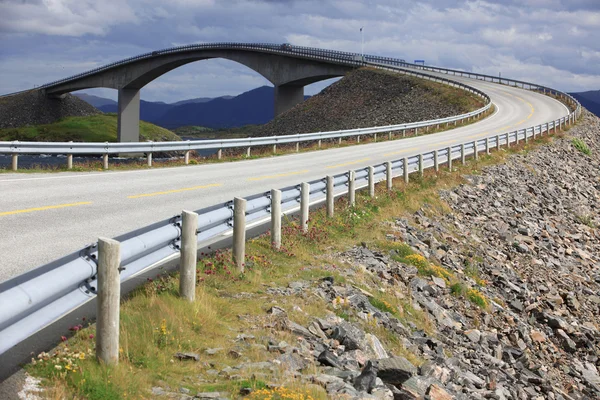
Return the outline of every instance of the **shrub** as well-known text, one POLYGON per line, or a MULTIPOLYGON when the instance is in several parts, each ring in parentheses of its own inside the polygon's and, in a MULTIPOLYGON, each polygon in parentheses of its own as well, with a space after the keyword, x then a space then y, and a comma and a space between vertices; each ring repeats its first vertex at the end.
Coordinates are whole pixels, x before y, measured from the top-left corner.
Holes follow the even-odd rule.
POLYGON ((584 141, 578 138, 574 138, 572 141, 572 145, 578 150, 582 153, 589 156, 591 155, 591 151, 590 149, 584 141))
POLYGON ((475 289, 468 289, 466 293, 467 299, 473 303, 484 309, 488 308, 488 302, 485 297, 482 293, 475 289))

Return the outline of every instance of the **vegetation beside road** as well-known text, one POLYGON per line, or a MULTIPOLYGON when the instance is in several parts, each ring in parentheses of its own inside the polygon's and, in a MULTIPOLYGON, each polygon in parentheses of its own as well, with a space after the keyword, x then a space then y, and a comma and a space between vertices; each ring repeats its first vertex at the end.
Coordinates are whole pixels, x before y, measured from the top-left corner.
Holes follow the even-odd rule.
MULTIPOLYGON (((55 142, 66 142, 70 141, 79 142, 117 142, 117 114, 97 114, 99 115, 85 116, 67 117, 50 124, 27 126, 16 128, 10 128, 0 129, 0 141, 32 141, 55 142)), ((140 121, 140 140, 144 141, 148 140, 157 141, 171 141, 182 140, 179 136, 168 130, 150 123, 144 121, 140 121)))

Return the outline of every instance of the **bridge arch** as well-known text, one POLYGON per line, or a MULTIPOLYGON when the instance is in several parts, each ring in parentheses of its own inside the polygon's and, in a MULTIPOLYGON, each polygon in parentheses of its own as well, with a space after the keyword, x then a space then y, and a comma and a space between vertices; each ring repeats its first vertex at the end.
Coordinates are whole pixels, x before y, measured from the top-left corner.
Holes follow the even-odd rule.
POLYGON ((221 58, 239 63, 257 72, 271 82, 275 89, 275 115, 281 114, 304 100, 304 86, 319 81, 342 76, 354 67, 351 65, 319 60, 301 54, 233 48, 211 49, 194 48, 175 51, 154 52, 149 56, 122 63, 61 82, 49 85, 43 89, 47 95, 57 96, 74 91, 93 88, 112 88, 118 90, 118 142, 137 142, 139 137, 140 91, 144 86, 166 73, 189 63, 210 59, 221 58))

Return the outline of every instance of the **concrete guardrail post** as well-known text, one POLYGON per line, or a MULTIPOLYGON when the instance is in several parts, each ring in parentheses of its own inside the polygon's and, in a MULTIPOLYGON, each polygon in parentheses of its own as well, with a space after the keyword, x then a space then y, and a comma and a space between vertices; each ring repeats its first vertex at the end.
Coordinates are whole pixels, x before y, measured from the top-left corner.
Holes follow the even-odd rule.
POLYGON ((103 157, 103 169, 106 170, 109 168, 109 158, 108 154, 104 154, 103 157))
POLYGON ((184 161, 185 165, 188 165, 190 161, 190 151, 188 150, 189 151, 185 151, 184 156, 184 161))
POLYGON ((233 232, 233 243, 232 248, 233 260, 239 272, 243 274, 245 263, 245 250, 246 228, 246 199, 236 197, 234 200, 233 232))
POLYGON ((438 150, 434 150, 433 152, 434 170, 436 173, 439 172, 439 157, 438 150))
POLYGON ((485 151, 488 156, 490 153, 490 138, 488 137, 486 137, 485 144, 485 151))
POLYGON ((220 160, 222 159, 222 149, 218 149, 217 154, 217 159, 220 160))
POLYGON ((477 161, 479 158, 478 149, 477 140, 473 141, 474 155, 474 159, 477 161))
POLYGON ((392 140, 392 132, 390 132, 392 131, 388 132, 388 140, 392 140))
POLYGON ((326 197, 327 217, 331 219, 334 215, 334 177, 332 176, 327 176, 326 179, 326 197))
POLYGON ((500 134, 496 135, 496 150, 499 151, 501 147, 500 144, 500 135, 498 135, 500 134))
MULTIPOLYGON (((526 129, 528 128, 524 129, 524 141, 526 145, 528 142, 528 129, 526 129)), ((535 132, 535 128, 533 128, 534 133, 535 132)))
POLYGON ((353 207, 355 204, 355 171, 351 170, 348 173, 348 202, 350 207, 353 207))
MULTIPOLYGON (((67 154, 67 169, 69 169, 69 170, 73 168, 73 154, 67 154)), ((69 141, 70 144, 74 143, 71 141, 69 141)))
POLYGON ((406 137, 406 129, 403 129, 402 132, 402 137, 406 137))
POLYGON ((11 167, 12 171, 17 171, 18 169, 18 155, 17 153, 13 153, 11 159, 11 167))
POLYGON ((357 135, 357 143, 360 143, 360 135, 357 135))
POLYGON ((152 167, 152 153, 150 152, 148 153, 147 154, 147 165, 148 167, 152 167))
POLYGON ((120 263, 120 243, 116 240, 101 237, 98 241, 98 256, 97 279, 98 286, 97 297, 96 345, 96 356, 99 361, 107 365, 117 365, 119 357, 119 329, 120 307, 120 273, 119 269, 120 263))
POLYGON ((422 177, 424 174, 424 167, 423 154, 419 154, 418 158, 419 168, 419 175, 422 177))
POLYGON ((418 128, 415 128, 414 131, 414 136, 417 136, 418 134, 418 128))
POLYGON ((198 214, 194 212, 183 210, 182 215, 181 240, 180 253, 180 276, 179 293, 181 297, 190 302, 195 300, 197 255, 197 240, 198 218, 198 214))
POLYGON ((408 158, 405 157, 403 160, 403 174, 405 183, 407 184, 409 183, 409 179, 408 162, 408 158))
POLYGON ((301 210, 300 214, 302 231, 307 234, 308 230, 309 208, 310 184, 304 181, 301 185, 301 202, 300 206, 301 210))
POLYGON ((281 200, 281 191, 276 189, 272 189, 271 192, 271 243, 273 248, 277 250, 281 249, 281 229, 282 223, 281 200))
POLYGON ((375 133, 374 136, 374 142, 377 142, 377 133, 375 133))
POLYGON ((251 155, 251 147, 247 147, 246 152, 246 156, 248 159, 251 155))
POLYGON ((368 170, 368 181, 369 195, 371 198, 375 197, 375 190, 374 171, 374 167, 369 165, 368 170))
POLYGON ((339 137, 338 140, 338 145, 341 145, 342 143, 342 137, 339 137))
POLYGON ((463 166, 466 162, 465 146, 464 142, 462 145, 461 143, 461 163, 463 166))
POLYGON ((393 178, 392 167, 392 163, 393 162, 390 161, 386 162, 386 184, 387 190, 392 190, 393 186, 393 178))
POLYGON ((452 171, 452 147, 448 147, 447 150, 447 162, 448 170, 451 171, 452 171))
POLYGON ((277 153, 277 144, 273 144, 272 149, 272 153, 275 154, 277 153))

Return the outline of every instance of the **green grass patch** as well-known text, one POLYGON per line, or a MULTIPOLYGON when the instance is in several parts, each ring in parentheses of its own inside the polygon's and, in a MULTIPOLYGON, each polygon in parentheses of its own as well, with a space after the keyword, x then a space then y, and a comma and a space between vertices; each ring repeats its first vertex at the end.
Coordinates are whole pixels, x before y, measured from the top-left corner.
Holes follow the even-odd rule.
POLYGON ((586 155, 589 156, 591 155, 591 150, 587 144, 582 140, 578 138, 574 138, 571 142, 572 144, 577 150, 586 155))
MULTIPOLYGON (((67 117, 51 124, 29 126, 18 128, 14 128, 0 129, 0 141, 22 141, 65 142, 71 141, 78 142, 117 142, 117 114, 100 114, 98 115, 82 117, 67 117)), ((140 121, 140 140, 144 141, 148 140, 157 141, 177 141, 182 139, 179 136, 168 130, 144 121, 140 121)))

